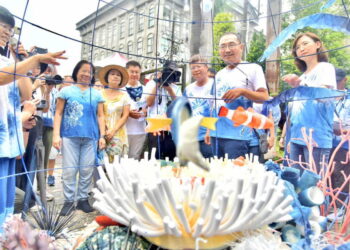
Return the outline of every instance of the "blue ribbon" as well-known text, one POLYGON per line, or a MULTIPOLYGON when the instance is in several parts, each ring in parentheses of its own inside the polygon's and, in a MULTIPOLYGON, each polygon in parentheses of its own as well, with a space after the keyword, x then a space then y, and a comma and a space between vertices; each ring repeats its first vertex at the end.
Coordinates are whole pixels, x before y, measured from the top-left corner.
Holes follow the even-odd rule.
POLYGON ((299 101, 317 99, 331 100, 334 98, 341 97, 345 95, 344 91, 332 90, 333 89, 312 87, 298 86, 300 87, 289 89, 284 91, 280 94, 272 99, 264 102, 262 112, 264 115, 268 115, 268 111, 274 106, 284 103, 294 101, 299 101))
POLYGON ((350 34, 350 19, 346 17, 329 14, 321 13, 317 13, 319 14, 314 14, 303 18, 293 23, 283 30, 269 46, 264 52, 262 56, 260 57, 258 61, 262 62, 272 55, 279 46, 280 46, 294 34, 297 30, 302 29, 306 27, 310 27, 320 29, 331 29, 335 31, 339 31, 345 33, 350 34))

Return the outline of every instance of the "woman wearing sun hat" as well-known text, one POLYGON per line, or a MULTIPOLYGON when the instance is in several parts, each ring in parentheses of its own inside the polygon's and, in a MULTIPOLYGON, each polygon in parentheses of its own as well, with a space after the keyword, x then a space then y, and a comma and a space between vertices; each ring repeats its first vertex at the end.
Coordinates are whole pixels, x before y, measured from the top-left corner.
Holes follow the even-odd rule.
POLYGON ((106 152, 110 162, 114 162, 114 155, 124 155, 128 153, 128 140, 126 128, 126 122, 129 116, 130 106, 129 97, 127 93, 121 90, 127 83, 129 78, 128 74, 125 68, 117 65, 108 65, 101 69, 99 73, 99 80, 103 85, 108 86, 102 91, 102 95, 105 99, 104 110, 106 125, 106 139, 107 143, 106 148, 106 152))

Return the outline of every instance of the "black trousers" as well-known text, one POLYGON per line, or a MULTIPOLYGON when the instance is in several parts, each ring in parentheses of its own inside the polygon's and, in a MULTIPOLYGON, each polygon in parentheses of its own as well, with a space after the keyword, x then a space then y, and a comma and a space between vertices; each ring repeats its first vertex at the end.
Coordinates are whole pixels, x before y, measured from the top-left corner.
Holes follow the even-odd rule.
POLYGON ((169 157, 169 160, 173 161, 173 160, 176 155, 176 147, 173 140, 172 139, 171 133, 167 131, 163 131, 162 130, 161 135, 154 136, 152 133, 148 133, 148 143, 149 157, 151 156, 152 148, 156 148, 156 159, 163 159, 163 160, 167 157, 169 157))

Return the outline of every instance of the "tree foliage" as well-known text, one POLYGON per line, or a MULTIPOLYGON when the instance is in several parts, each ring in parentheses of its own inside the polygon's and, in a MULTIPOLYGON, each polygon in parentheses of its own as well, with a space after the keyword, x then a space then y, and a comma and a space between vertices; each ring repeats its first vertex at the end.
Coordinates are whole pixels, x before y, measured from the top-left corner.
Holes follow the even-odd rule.
MULTIPOLYGON (((258 59, 260 58, 264 51, 266 47, 266 40, 265 36, 262 31, 260 31, 254 33, 250 44, 249 51, 247 55, 246 60, 249 62, 254 62, 258 63, 258 59)), ((264 72, 265 70, 265 62, 261 62, 263 63, 259 63, 263 68, 264 72)))
MULTIPOLYGON (((233 21, 233 14, 225 12, 216 15, 214 19, 214 22, 225 22, 223 23, 214 23, 213 28, 214 40, 213 38, 214 42, 213 56, 212 63, 217 64, 223 64, 223 61, 220 59, 219 54, 219 48, 218 46, 220 38, 222 35, 228 32, 235 32, 236 30, 233 21), (233 22, 228 22, 228 21, 232 21, 233 22)), ((217 71, 221 69, 223 67, 220 65, 214 65, 213 68, 217 71)))

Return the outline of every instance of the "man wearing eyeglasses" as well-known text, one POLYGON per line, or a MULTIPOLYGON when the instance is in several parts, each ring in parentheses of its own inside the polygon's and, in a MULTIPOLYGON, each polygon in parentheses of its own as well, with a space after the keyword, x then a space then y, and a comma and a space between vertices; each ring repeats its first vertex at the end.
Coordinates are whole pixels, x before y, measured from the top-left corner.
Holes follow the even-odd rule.
MULTIPOLYGON (((268 93, 265 78, 262 69, 259 65, 242 61, 242 55, 244 47, 237 34, 232 33, 226 33, 220 38, 219 45, 219 52, 220 56, 227 66, 219 71, 216 76, 211 93, 214 96, 219 100, 214 100, 214 106, 217 115, 221 105, 233 110, 241 106, 246 109, 252 106, 252 102, 262 102, 268 99, 268 93)), ((234 159, 240 156, 243 156, 249 152, 249 141, 251 138, 252 130, 245 126, 233 126, 233 121, 221 116, 216 124, 216 130, 210 133, 213 150, 219 157, 224 157, 227 153, 229 159, 234 159)))
MULTIPOLYGON (((1 192, 0 199, 0 233, 1 235, 3 223, 6 217, 12 214, 13 210, 15 191, 15 162, 16 158, 22 155, 24 151, 22 125, 22 121, 29 120, 35 111, 35 105, 27 105, 28 101, 24 103, 23 110, 21 113, 20 105, 22 101, 30 100, 31 94, 31 83, 29 79, 24 76, 41 62, 46 63, 59 64, 55 59, 62 58, 64 52, 50 53, 31 57, 20 62, 15 63, 16 54, 15 51, 16 49, 9 45, 9 40, 14 34, 15 21, 13 15, 5 8, 0 5, 0 46, 1 50, 0 61, 0 188, 1 192)), ((28 55, 20 45, 17 50, 19 54, 28 55)))

